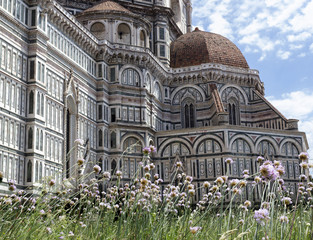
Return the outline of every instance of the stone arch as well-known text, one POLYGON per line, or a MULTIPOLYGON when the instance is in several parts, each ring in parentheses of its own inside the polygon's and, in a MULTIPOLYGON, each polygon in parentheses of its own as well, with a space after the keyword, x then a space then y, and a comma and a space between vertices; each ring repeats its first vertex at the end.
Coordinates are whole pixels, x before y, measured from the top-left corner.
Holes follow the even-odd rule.
POLYGON ((106 29, 105 25, 101 22, 97 22, 99 21, 92 23, 92 25, 90 27, 90 32, 94 35, 100 40, 104 40, 105 38, 105 33, 106 35, 105 29, 106 29))
POLYGON ((195 153, 198 154, 218 153, 221 153, 222 151, 222 146, 219 142, 214 139, 210 137, 207 137, 197 144, 195 153), (209 147, 212 149, 206 150, 204 149, 208 147, 207 144, 211 146, 209 147), (201 148, 203 144, 203 152, 200 152, 200 146, 201 148))
POLYGON ((193 152, 196 153, 197 153, 198 148, 200 143, 201 143, 207 139, 212 139, 218 142, 221 147, 221 152, 224 152, 225 151, 225 147, 224 143, 221 139, 216 136, 212 135, 211 134, 209 138, 207 135, 203 135, 205 136, 198 137, 194 142, 193 147, 193 152))
POLYGON ((146 48, 147 46, 147 35, 145 30, 141 28, 140 28, 138 32, 138 46, 146 48))
POLYGON ((148 71, 145 75, 144 80, 144 86, 147 90, 150 94, 151 93, 152 85, 151 87, 152 82, 152 78, 150 73, 148 71))
POLYGON ((234 153, 233 152, 233 146, 236 142, 241 140, 242 142, 243 140, 243 146, 242 146, 244 150, 242 151, 237 151, 237 153, 242 153, 246 154, 249 153, 253 153, 254 151, 254 147, 253 142, 251 146, 251 142, 247 141, 248 140, 243 138, 239 136, 234 139, 232 139, 232 141, 229 145, 230 152, 234 153), (249 149, 249 152, 245 151, 246 147, 246 144, 249 149))
POLYGON ((119 83, 122 84, 122 75, 124 71, 128 69, 132 69, 136 71, 139 75, 139 85, 142 86, 142 80, 144 79, 142 71, 137 66, 129 64, 126 64, 120 69, 119 74, 119 83))
POLYGON ((126 139, 133 137, 131 138, 135 138, 139 140, 141 145, 144 146, 145 146, 143 138, 138 134, 132 133, 128 133, 130 134, 125 134, 121 139, 121 145, 123 148, 125 140, 128 140, 126 139))
POLYGON ((255 153, 258 154, 259 154, 258 149, 259 144, 263 141, 266 141, 270 143, 270 145, 271 143, 273 147, 275 152, 274 153, 275 155, 279 153, 279 148, 277 144, 271 137, 264 136, 260 138, 259 138, 256 143, 255 146, 255 153))
POLYGON ((296 148, 299 153, 302 151, 302 147, 301 146, 297 141, 293 139, 288 138, 286 139, 285 139, 280 143, 279 148, 279 153, 282 154, 283 146, 287 143, 289 142, 295 145, 296 148))
POLYGON ((159 148, 158 155, 161 156, 163 155, 163 152, 165 148, 169 145, 173 143, 181 143, 185 145, 188 149, 191 155, 193 155, 194 154, 193 149, 191 145, 187 140, 179 138, 172 138, 174 139, 169 139, 163 142, 159 148))
POLYGON ((236 134, 236 135, 232 137, 229 143, 229 150, 231 151, 232 144, 236 141, 236 140, 241 139, 245 140, 248 144, 251 150, 251 153, 254 153, 255 151, 255 146, 252 140, 248 137, 244 135, 240 134, 236 134))
MULTIPOLYGON (((176 96, 179 92, 185 88, 192 88, 197 90, 201 97, 201 100, 198 101, 197 96, 194 96, 194 97, 196 101, 197 102, 206 100, 205 99, 205 92, 204 94, 203 89, 198 86, 192 84, 189 84, 182 86, 175 89, 171 94, 172 98, 171 96, 171 101, 174 105, 175 103, 175 98, 177 98, 177 96, 176 96)), ((178 102, 181 100, 180 98, 176 104, 180 104, 178 102)))
POLYGON ((162 85, 158 82, 160 81, 155 80, 154 82, 153 89, 153 94, 161 103, 163 98, 162 93, 162 85))
POLYGON ((131 45, 131 39, 132 35, 131 31, 131 27, 128 23, 122 22, 123 23, 119 23, 117 27, 117 42, 120 43, 124 44, 131 45))
MULTIPOLYGON (((245 92, 239 87, 233 84, 227 84, 225 85, 221 88, 219 92, 223 102, 223 92, 228 88, 234 88, 238 90, 241 94, 243 98, 244 102, 239 101, 241 105, 242 104, 247 104, 249 101, 247 96, 245 92)), ((230 98, 232 96, 226 96, 230 98)), ((240 100, 239 98, 238 100, 240 100)))

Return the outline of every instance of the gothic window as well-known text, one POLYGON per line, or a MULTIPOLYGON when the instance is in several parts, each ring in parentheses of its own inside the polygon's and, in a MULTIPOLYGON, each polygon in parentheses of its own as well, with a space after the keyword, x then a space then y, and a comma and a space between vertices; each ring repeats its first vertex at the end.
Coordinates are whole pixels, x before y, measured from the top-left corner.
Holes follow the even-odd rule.
POLYGON ((162 152, 161 156, 164 157, 176 156, 177 154, 181 156, 185 156, 190 155, 190 151, 188 147, 184 143, 180 142, 174 142, 167 145, 162 152))
POLYGON ((203 140, 198 146, 197 150, 197 154, 212 153, 220 153, 222 150, 221 146, 216 140, 212 139, 205 139, 207 140, 203 140))
POLYGON ((159 84, 156 82, 155 81, 154 88, 154 95, 159 101, 163 101, 162 100, 161 90, 159 84))
POLYGON ((269 157, 271 157, 275 155, 275 150, 273 144, 266 140, 264 140, 260 142, 257 148, 257 152, 262 156, 269 157))
POLYGON ((111 122, 115 122, 116 120, 116 109, 115 108, 111 108, 111 122))
POLYGON ((44 116, 44 96, 45 95, 41 94, 41 116, 44 116))
POLYGON ((151 80, 150 75, 147 75, 146 78, 145 82, 145 86, 148 92, 151 92, 151 80))
POLYGON ((140 46, 142 47, 146 47, 146 36, 143 30, 141 30, 140 33, 140 46))
POLYGON ((27 166, 27 182, 32 182, 32 164, 31 160, 29 160, 27 166))
POLYGON ((36 149, 39 150, 39 129, 37 129, 36 132, 36 149))
POLYGON ((196 126, 196 119, 195 115, 196 111, 194 104, 194 101, 190 99, 186 99, 188 100, 183 101, 182 105, 181 114, 182 120, 182 124, 183 128, 192 128, 196 126))
POLYGON ((122 74, 122 84, 125 85, 135 86, 140 87, 140 78, 138 72, 135 70, 130 68, 125 70, 124 70, 122 74))
POLYGON ((33 91, 30 91, 29 96, 29 114, 33 114, 33 113, 34 109, 33 111, 34 105, 34 95, 33 91))
POLYGON ((102 119, 103 117, 103 113, 102 115, 103 110, 102 112, 103 106, 104 105, 98 105, 98 119, 102 119))
POLYGON ((117 32, 118 34, 117 42, 119 43, 126 44, 130 45, 131 43, 131 34, 130 27, 126 24, 123 23, 119 25, 118 28, 117 32))
POLYGON ((249 144, 244 140, 242 139, 238 139, 234 141, 232 145, 231 149, 233 153, 249 153, 251 152, 249 144))
POLYGON ((39 172, 39 168, 38 161, 36 161, 35 168, 35 182, 38 182, 39 172))
POLYGON ((284 156, 293 157, 293 158, 297 158, 299 154, 299 150, 298 149, 295 145, 294 143, 290 142, 286 142, 282 147, 281 152, 284 156))
POLYGON ((100 129, 98 133, 98 143, 99 147, 102 147, 103 145, 103 133, 101 129, 100 129))
POLYGON ((93 24, 90 29, 91 33, 93 33, 97 38, 101 40, 105 39, 105 28, 104 24, 100 23, 101 22, 97 22, 93 24))
POLYGON ((101 172, 104 170, 102 157, 100 157, 98 161, 98 164, 101 168, 101 172))
POLYGON ((31 128, 29 128, 28 133, 28 149, 32 149, 33 145, 33 129, 31 128))
POLYGON ((37 114, 40 115, 40 95, 38 91, 37 94, 37 114))
POLYGON ((237 101, 233 99, 230 99, 227 106, 227 110, 229 114, 229 124, 232 125, 240 125, 240 110, 239 105, 237 101))
POLYGON ((123 149, 124 151, 127 150, 127 153, 142 153, 142 146, 140 142, 137 138, 131 137, 129 137, 124 141, 123 145, 123 149))
POLYGON ((43 151, 43 132, 41 129, 40 134, 40 142, 39 143, 40 147, 40 151, 43 151))
POLYGON ((39 180, 43 179, 42 178, 42 171, 43 171, 42 167, 42 163, 40 161, 39 174, 39 180))
POLYGON ((114 159, 111 163, 111 175, 113 176, 116 171, 116 169, 117 165, 115 160, 114 159))
POLYGON ((116 148, 116 134, 117 133, 113 132, 111 134, 111 148, 116 148))

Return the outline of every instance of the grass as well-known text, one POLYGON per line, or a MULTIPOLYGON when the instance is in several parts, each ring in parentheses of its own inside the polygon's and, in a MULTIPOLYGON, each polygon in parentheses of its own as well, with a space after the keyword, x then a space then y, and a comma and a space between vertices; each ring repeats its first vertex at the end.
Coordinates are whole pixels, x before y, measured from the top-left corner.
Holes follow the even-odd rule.
MULTIPOLYGON (((213 239, 297 239, 302 240, 313 239, 313 232, 312 225, 313 221, 312 194, 313 183, 309 181, 304 174, 299 181, 297 192, 293 194, 286 189, 280 176, 281 165, 278 161, 273 162, 262 160, 259 165, 260 172, 253 176, 246 174, 245 178, 234 180, 228 179, 228 175, 217 178, 214 183, 205 182, 200 189, 196 189, 192 183, 192 177, 179 173, 181 163, 176 163, 176 173, 172 183, 167 185, 163 193, 159 190, 162 182, 157 175, 151 176, 154 166, 148 155, 144 157, 142 166, 145 173, 141 178, 136 174, 132 182, 128 184, 121 184, 120 173, 116 172, 113 181, 108 172, 99 172, 98 166, 93 167, 95 172, 81 178, 78 182, 87 182, 82 179, 89 179, 87 184, 83 183, 75 187, 66 182, 61 186, 55 186, 55 182, 49 178, 36 195, 21 191, 16 192, 13 182, 9 182, 8 187, 12 190, 12 194, 0 198, 0 239, 83 239, 213 239), (253 182, 254 187, 258 186, 262 188, 261 201, 257 206, 242 197, 242 191, 249 182, 253 182), (204 190, 207 192, 197 204, 193 201, 195 192, 204 190), (104 183, 107 187, 105 192, 99 193, 99 183, 104 183), (97 177, 90 179, 92 175, 97 177)), ((305 174, 307 166, 301 165, 301 171, 305 174)))

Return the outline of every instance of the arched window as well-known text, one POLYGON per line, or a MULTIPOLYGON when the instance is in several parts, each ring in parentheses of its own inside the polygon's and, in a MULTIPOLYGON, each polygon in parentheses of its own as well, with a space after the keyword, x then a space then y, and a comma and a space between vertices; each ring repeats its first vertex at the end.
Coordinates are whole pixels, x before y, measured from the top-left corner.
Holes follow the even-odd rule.
POLYGON ((258 145, 257 150, 260 155, 265 157, 265 158, 269 157, 273 157, 276 153, 275 154, 275 149, 273 145, 273 144, 266 140, 261 141, 258 145))
POLYGON ((154 88, 154 96, 160 101, 162 101, 162 98, 161 89, 158 83, 156 82, 155 81, 154 88))
POLYGON ((116 148, 116 134, 117 133, 113 132, 111 134, 111 148, 116 148))
POLYGON ((128 150, 128 153, 142 153, 142 145, 140 141, 136 138, 132 137, 129 137, 124 141, 123 146, 123 151, 128 150))
POLYGON ((184 100, 182 104, 182 108, 181 112, 182 118, 182 126, 185 128, 192 128, 196 126, 196 119, 195 115, 196 111, 195 109, 194 102, 192 99, 186 99, 188 100, 184 100))
POLYGON ((30 91, 29 96, 29 114, 33 114, 34 112, 33 113, 34 109, 34 95, 33 91, 30 91))
POLYGON ((41 94, 41 116, 44 116, 44 96, 45 95, 41 94))
POLYGON ((35 169, 35 182, 38 182, 39 172, 39 165, 37 160, 35 166, 36 166, 35 169))
POLYGON ((146 47, 146 36, 144 31, 142 29, 140 32, 140 46, 142 47, 146 47))
POLYGON ((41 181, 42 177, 42 171, 43 171, 42 167, 42 163, 40 161, 39 174, 39 181, 41 181))
POLYGON ((145 81, 145 86, 148 92, 151 92, 151 80, 150 75, 147 75, 145 81))
POLYGON ((97 22, 93 24, 90 29, 91 33, 97 37, 97 38, 101 40, 105 39, 105 28, 104 24, 100 23, 101 22, 97 22))
POLYGON ((36 149, 39 150, 39 129, 37 129, 36 132, 36 149))
POLYGON ((118 35, 117 42, 120 43, 125 44, 129 44, 130 46, 131 42, 131 34, 130 27, 126 24, 123 23, 118 26, 118 31, 117 29, 118 35))
POLYGON ((32 163, 30 159, 27 164, 27 182, 32 182, 32 163))
POLYGON ((115 160, 114 159, 111 163, 111 175, 113 176, 116 170, 116 167, 117 165, 115 160))
POLYGON ((98 133, 99 137, 98 135, 98 143, 99 147, 102 147, 103 145, 103 133, 101 129, 100 129, 98 133))
POLYGON ((122 84, 124 85, 128 85, 140 87, 140 78, 138 72, 135 70, 130 68, 125 70, 124 70, 122 74, 122 84))
POLYGON ((299 154, 299 151, 295 144, 291 142, 286 142, 282 147, 281 152, 284 156, 293 157, 293 158, 297 158, 299 154))
POLYGON ((37 108, 36 106, 37 110, 37 114, 40 115, 40 106, 41 108, 40 103, 40 95, 38 91, 37 94, 37 108))
POLYGON ((31 128, 29 128, 28 133, 28 149, 32 149, 33 145, 33 129, 31 128))
POLYGON ((227 110, 229 114, 229 124, 232 125, 240 125, 240 112, 239 105, 237 101, 233 99, 231 99, 228 104, 227 106, 227 110))

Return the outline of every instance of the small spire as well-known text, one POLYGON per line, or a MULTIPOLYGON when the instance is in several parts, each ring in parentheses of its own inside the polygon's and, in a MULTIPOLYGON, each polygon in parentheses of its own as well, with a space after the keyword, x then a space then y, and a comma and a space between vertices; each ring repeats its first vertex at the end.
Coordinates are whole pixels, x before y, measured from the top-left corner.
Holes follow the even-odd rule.
POLYGON ((194 31, 195 32, 201 31, 197 26, 194 31))

